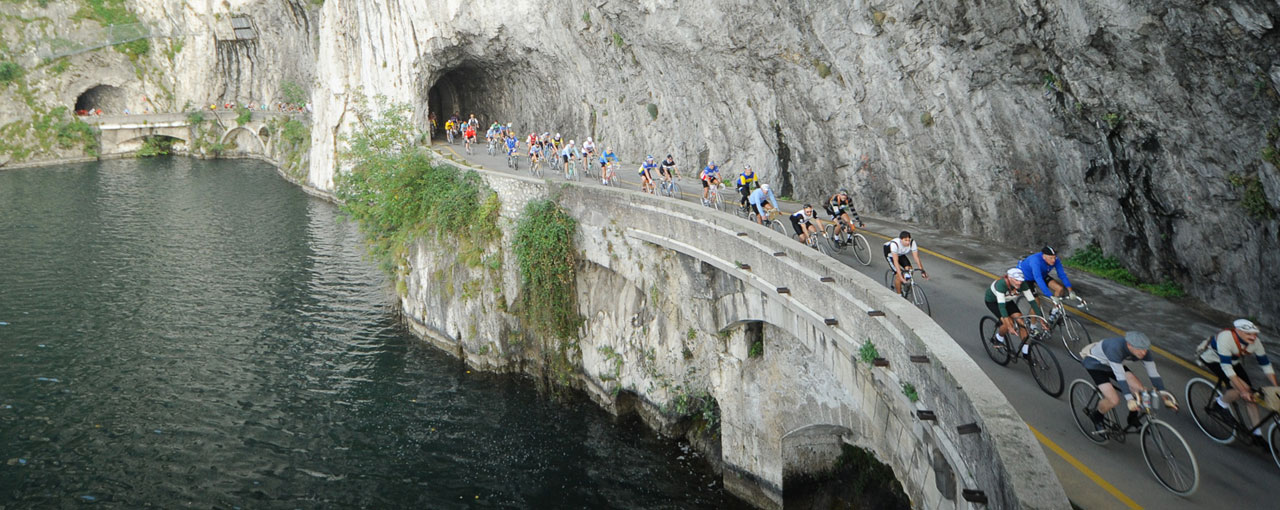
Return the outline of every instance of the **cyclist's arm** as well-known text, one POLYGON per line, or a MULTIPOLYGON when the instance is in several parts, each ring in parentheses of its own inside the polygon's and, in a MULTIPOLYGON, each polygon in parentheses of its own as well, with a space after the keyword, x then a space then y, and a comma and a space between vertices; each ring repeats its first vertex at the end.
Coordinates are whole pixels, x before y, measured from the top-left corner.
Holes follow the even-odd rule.
POLYGON ((1260 368, 1268 378, 1273 386, 1277 385, 1275 372, 1273 367, 1260 340, 1256 340, 1245 350, 1249 350, 1254 354, 1260 368))
POLYGON ((919 252, 918 247, 914 247, 915 243, 913 239, 913 243, 912 256, 916 263, 916 269, 918 269, 923 273, 927 273, 923 267, 921 260, 919 256, 919 252))
POLYGON ((987 295, 994 298, 999 310, 1001 318, 1010 317, 1007 305, 1012 300, 1008 298, 1006 293, 1007 288, 1002 279, 995 282, 992 287, 988 287, 987 295), (1006 287, 1002 291, 1001 287, 1006 287))
POLYGON ((1039 268, 1033 264, 1032 272, 1036 283, 1039 287, 1043 295, 1050 298, 1054 297, 1054 294, 1046 282, 1043 271, 1039 270, 1039 268))
POLYGON ((1152 353, 1149 350, 1146 355, 1142 360, 1143 363, 1149 378, 1153 386, 1160 391, 1165 391, 1165 387, 1162 378, 1159 373, 1155 364, 1152 353))
POLYGON ((1055 262, 1054 268, 1061 280, 1065 288, 1069 290, 1073 287, 1065 272, 1064 267, 1062 263, 1061 256, 1055 262))
POLYGON ((1043 317, 1044 315, 1038 301, 1033 294, 1029 285, 1026 285, 1021 291, 1022 297, 1027 300, 1035 314, 1043 317))

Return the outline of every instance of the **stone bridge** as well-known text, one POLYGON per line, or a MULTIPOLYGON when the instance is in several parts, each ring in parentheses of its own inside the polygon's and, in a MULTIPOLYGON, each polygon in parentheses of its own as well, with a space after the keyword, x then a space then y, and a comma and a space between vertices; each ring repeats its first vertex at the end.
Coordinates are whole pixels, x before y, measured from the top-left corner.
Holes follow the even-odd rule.
POLYGON ((82 118, 99 130, 102 155, 122 154, 136 151, 147 137, 169 137, 182 144, 175 146, 181 151, 189 148, 198 137, 204 137, 207 142, 225 144, 235 142, 236 150, 248 154, 266 155, 272 133, 267 127, 272 119, 300 118, 302 115, 265 111, 253 111, 251 121, 239 126, 236 121, 237 113, 231 110, 204 110, 199 113, 209 128, 206 134, 191 123, 190 113, 170 113, 90 116, 82 118))
MULTIPOLYGON (((778 233, 730 215, 710 214, 696 205, 626 190, 539 180, 504 173, 480 171, 483 178, 499 195, 503 242, 488 255, 510 254, 514 228, 527 202, 552 197, 578 221, 578 307, 585 320, 578 343, 583 384, 597 401, 619 414, 634 410, 660 428, 673 405, 695 390, 708 392, 719 406, 718 444, 705 449, 720 456, 727 490, 763 508, 783 507, 791 477, 830 470, 845 443, 868 449, 893 470, 916 509, 1071 508, 1063 490, 1032 433, 996 386, 939 325, 877 282, 778 233), (878 359, 870 364, 862 359, 873 344, 878 359), (905 395, 908 384, 919 397, 914 401, 905 395)), ((501 266, 499 281, 487 280, 494 266, 458 262, 458 250, 433 239, 420 241, 407 257, 409 270, 400 293, 405 316, 416 331, 479 368, 509 369, 522 344, 519 319, 505 311, 520 306, 519 275, 511 256, 501 266)))

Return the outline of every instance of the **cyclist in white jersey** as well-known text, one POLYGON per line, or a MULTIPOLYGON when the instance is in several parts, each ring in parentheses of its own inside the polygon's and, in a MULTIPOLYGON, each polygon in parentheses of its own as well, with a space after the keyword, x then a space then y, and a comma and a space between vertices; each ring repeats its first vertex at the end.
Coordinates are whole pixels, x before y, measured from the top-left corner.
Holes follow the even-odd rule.
POLYGON ((915 260, 916 268, 920 269, 923 277, 929 280, 928 273, 924 269, 920 260, 918 248, 909 231, 902 231, 898 238, 892 239, 883 245, 883 253, 891 268, 895 271, 894 283, 895 291, 901 294, 904 281, 903 271, 910 271, 912 266, 906 255, 910 254, 915 260))

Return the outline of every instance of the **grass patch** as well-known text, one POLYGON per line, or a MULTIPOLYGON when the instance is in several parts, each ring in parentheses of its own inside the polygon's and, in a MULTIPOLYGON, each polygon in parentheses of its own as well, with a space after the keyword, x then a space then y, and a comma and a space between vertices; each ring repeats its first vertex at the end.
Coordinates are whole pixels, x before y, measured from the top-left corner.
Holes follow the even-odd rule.
POLYGON ((525 301, 522 311, 526 319, 541 333, 564 340, 575 338, 582 319, 577 312, 576 291, 576 259, 573 239, 577 226, 576 222, 566 211, 550 200, 541 200, 528 203, 517 226, 513 247, 519 265, 523 297, 525 301))
POLYGON ((140 149, 134 154, 138 158, 142 158, 166 155, 170 154, 175 139, 169 137, 155 136, 145 138, 140 149))
POLYGON ((763 356, 764 350, 764 345, 763 338, 758 338, 749 346, 748 357, 751 358, 758 358, 763 356))
POLYGON ((917 391, 913 384, 905 382, 901 384, 901 388, 904 395, 913 403, 917 402, 919 400, 919 396, 917 391))
POLYGON ((23 74, 23 68, 18 64, 11 61, 0 62, 0 83, 7 83, 17 81, 23 74))
POLYGON ((284 80, 280 86, 280 92, 283 98, 284 102, 295 105, 302 105, 306 103, 308 98, 307 94, 300 85, 292 81, 284 80))
POLYGON ((236 107, 237 116, 235 120, 238 126, 243 126, 252 120, 252 112, 245 106, 241 105, 236 107))
POLYGON ((1270 220, 1275 218, 1276 214, 1268 200, 1263 185, 1256 175, 1248 175, 1233 173, 1228 175, 1228 180, 1232 186, 1241 189, 1242 193, 1240 205, 1249 216, 1258 220, 1270 220))
POLYGON ((612 38, 614 43, 616 47, 621 48, 625 45, 624 41, 621 35, 617 32, 612 32, 612 38))
POLYGON ((1079 269, 1128 286, 1138 288, 1161 297, 1182 297, 1186 295, 1184 290, 1177 282, 1167 281, 1156 284, 1142 282, 1120 263, 1118 259, 1106 256, 1098 245, 1092 244, 1064 259, 1064 265, 1075 269, 1079 269))

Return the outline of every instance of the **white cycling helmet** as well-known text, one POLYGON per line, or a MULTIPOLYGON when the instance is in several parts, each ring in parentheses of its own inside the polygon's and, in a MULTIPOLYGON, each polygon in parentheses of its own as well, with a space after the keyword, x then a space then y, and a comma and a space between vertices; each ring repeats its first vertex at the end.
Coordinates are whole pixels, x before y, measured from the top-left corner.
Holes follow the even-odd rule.
POLYGON ((592 142, 592 137, 588 137, 586 140, 586 142, 592 142))
POLYGON ((569 145, 573 145, 575 142, 572 140, 571 139, 568 143, 569 145))
POLYGON ((767 193, 770 192, 770 188, 771 189, 769 184, 761 184, 760 189, 767 193))
POLYGON ((1255 334, 1260 333, 1259 329, 1252 321, 1245 319, 1238 319, 1233 322, 1233 326, 1238 332, 1255 334))
POLYGON ((1025 276, 1022 270, 1018 268, 1012 268, 1007 271, 1006 275, 1010 278, 1017 282, 1021 282, 1025 281, 1025 276))

